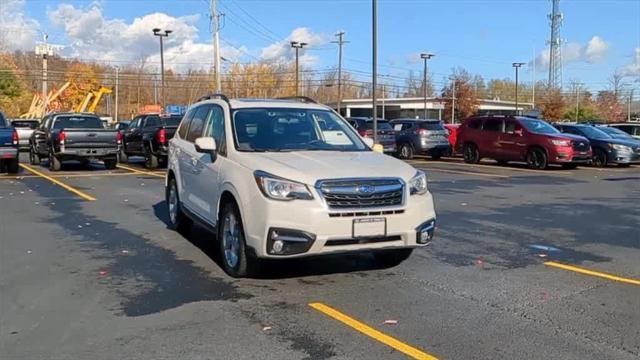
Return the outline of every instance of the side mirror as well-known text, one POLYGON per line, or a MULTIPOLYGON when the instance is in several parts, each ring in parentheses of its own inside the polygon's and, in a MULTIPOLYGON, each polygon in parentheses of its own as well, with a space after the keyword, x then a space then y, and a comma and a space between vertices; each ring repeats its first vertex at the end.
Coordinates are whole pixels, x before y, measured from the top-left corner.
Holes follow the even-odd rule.
POLYGON ((213 162, 216 154, 216 144, 214 138, 210 137, 200 137, 195 140, 195 150, 200 153, 210 154, 213 162))
POLYGON ((369 138, 362 138, 365 144, 370 148, 372 148, 374 146, 374 142, 373 139, 369 138))

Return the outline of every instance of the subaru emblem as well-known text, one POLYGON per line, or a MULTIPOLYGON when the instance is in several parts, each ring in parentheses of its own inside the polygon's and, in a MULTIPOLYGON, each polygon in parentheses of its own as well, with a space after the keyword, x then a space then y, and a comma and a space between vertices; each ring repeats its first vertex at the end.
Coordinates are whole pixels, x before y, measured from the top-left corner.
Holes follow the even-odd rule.
POLYGON ((365 195, 371 194, 375 191, 375 187, 374 186, 366 185, 359 185, 358 187, 357 185, 356 191, 357 193, 365 195))

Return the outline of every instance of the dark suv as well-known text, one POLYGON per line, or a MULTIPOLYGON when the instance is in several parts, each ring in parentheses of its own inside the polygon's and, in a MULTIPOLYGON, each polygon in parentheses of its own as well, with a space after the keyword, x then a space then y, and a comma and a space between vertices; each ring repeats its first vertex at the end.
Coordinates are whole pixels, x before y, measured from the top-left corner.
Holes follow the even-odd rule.
MULTIPOLYGON (((387 120, 381 119, 377 119, 377 137, 378 143, 382 145, 385 153, 396 153, 396 147, 395 132, 387 120)), ((360 136, 364 138, 369 138, 373 139, 373 121, 371 118, 355 117, 348 117, 346 119, 349 124, 354 127, 360 136)))
POLYGON ((633 163, 640 163, 640 147, 636 141, 615 138, 594 126, 581 124, 565 124, 559 123, 555 125, 561 132, 583 136, 590 140, 593 151, 593 163, 595 166, 604 167, 610 164, 617 164, 620 166, 627 166, 633 163))
POLYGON ((459 128, 457 143, 458 150, 462 152, 466 163, 477 163, 484 157, 495 159, 500 163, 506 163, 510 161, 525 161, 530 168, 537 169, 544 169, 550 164, 560 164, 566 168, 574 168, 579 164, 586 164, 591 160, 592 152, 589 142, 585 137, 563 134, 545 121, 533 118, 509 116, 480 116, 467 119, 459 128))
POLYGON ((441 121, 437 120, 409 119, 395 119, 390 122, 396 133, 396 140, 399 157, 405 159, 412 159, 414 154, 429 154, 435 161, 443 155, 451 152, 451 146, 448 138, 449 133, 444 127, 441 121))

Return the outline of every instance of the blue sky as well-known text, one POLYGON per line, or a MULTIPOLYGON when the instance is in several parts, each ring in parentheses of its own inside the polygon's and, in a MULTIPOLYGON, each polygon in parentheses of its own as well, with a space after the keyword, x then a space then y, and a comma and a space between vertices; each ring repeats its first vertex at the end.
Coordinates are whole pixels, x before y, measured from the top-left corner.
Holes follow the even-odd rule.
MULTIPOLYGON (((440 83, 453 67, 462 67, 487 79, 513 77, 512 61, 532 62, 534 46, 539 57, 537 79, 546 79, 544 50, 548 51, 546 44, 550 32, 547 17, 551 7, 550 0, 471 1, 426 1, 378 1, 379 73, 405 78, 410 70, 421 71, 422 63, 416 60, 419 53, 426 50, 437 54, 430 62, 430 70, 436 83, 440 83)), ((130 62, 135 53, 155 59, 157 50, 153 37, 141 40, 134 37, 148 35, 136 33, 134 23, 151 28, 154 22, 164 23, 185 30, 167 45, 176 48, 174 56, 168 54, 168 62, 202 64, 209 62, 208 50, 210 46, 209 5, 207 0, 162 1, 118 0, 88 1, 31 1, 5 0, 14 2, 24 19, 33 19, 40 29, 50 34, 50 42, 68 46, 62 53, 71 56, 98 58, 105 54, 112 61, 130 62), (99 43, 105 35, 90 37, 92 24, 115 30, 113 37, 123 37, 125 41, 116 41, 116 45, 99 43), (121 55, 109 48, 126 43, 131 48, 120 48, 121 55), (77 26, 67 25, 74 22, 83 23, 77 26), (160 18, 156 13, 167 14, 160 18)), ((345 68, 361 71, 362 79, 370 72, 371 32, 371 1, 335 1, 219 0, 219 10, 227 15, 222 33, 223 55, 242 62, 250 62, 259 59, 288 59, 291 55, 286 43, 295 36, 311 39, 303 60, 307 67, 322 69, 335 65, 337 57, 336 45, 330 43, 336 30, 345 30, 348 43, 345 48, 345 68)), ((560 5, 565 17, 561 33, 565 41, 563 76, 565 84, 572 79, 580 80, 594 90, 606 88, 608 79, 615 70, 627 74, 626 83, 640 78, 640 0, 563 0, 560 5)), ((531 81, 531 69, 523 69, 523 81, 531 81)))

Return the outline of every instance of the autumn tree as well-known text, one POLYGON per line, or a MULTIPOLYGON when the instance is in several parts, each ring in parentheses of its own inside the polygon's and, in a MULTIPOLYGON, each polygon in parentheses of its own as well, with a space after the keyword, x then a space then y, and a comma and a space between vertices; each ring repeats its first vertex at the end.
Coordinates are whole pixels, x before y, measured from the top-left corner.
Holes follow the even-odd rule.
POLYGON ((90 92, 98 90, 100 85, 95 69, 91 65, 77 61, 70 65, 65 74, 65 81, 69 81, 71 84, 65 91, 64 100, 62 104, 63 108, 70 109, 82 103, 90 92))
POLYGON ((621 120, 624 118, 625 111, 623 106, 620 102, 614 91, 600 91, 597 96, 595 104, 599 118, 607 122, 613 122, 621 120))
POLYGON ((445 103, 444 113, 446 118, 452 119, 452 112, 453 98, 455 97, 455 118, 459 121, 475 114, 477 111, 479 103, 475 89, 471 82, 473 77, 465 70, 459 68, 454 70, 451 76, 451 84, 443 88, 442 97, 445 103), (455 88, 455 96, 454 94, 454 87, 455 88))
POLYGON ((565 101, 559 89, 555 88, 548 87, 543 91, 537 99, 536 103, 544 119, 554 121, 561 120, 565 112, 565 101))

